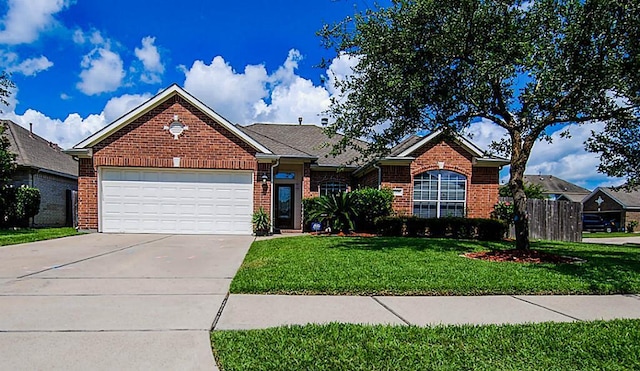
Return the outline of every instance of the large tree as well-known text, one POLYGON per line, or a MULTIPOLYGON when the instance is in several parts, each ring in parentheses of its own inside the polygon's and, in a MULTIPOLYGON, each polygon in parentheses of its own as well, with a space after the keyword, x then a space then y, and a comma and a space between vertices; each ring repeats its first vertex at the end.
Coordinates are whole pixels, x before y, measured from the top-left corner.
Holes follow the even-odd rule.
POLYGON ((332 25, 327 25, 319 32, 327 47, 356 61, 353 74, 337 82, 342 94, 333 99, 329 112, 334 121, 326 128, 329 133, 342 132, 345 136, 337 151, 349 145, 350 138, 368 138, 374 143, 364 155, 381 155, 401 139, 419 130, 444 129, 445 133, 461 132, 474 120, 487 120, 505 129, 507 136, 491 147, 498 153, 508 156, 511 162, 509 183, 515 206, 516 248, 529 249, 524 172, 534 144, 539 140, 551 140, 549 133, 570 123, 582 124, 604 122, 608 128, 629 123, 639 117, 638 83, 640 67, 637 42, 640 13, 640 3, 636 0, 452 0, 393 0, 391 7, 369 10, 332 25))

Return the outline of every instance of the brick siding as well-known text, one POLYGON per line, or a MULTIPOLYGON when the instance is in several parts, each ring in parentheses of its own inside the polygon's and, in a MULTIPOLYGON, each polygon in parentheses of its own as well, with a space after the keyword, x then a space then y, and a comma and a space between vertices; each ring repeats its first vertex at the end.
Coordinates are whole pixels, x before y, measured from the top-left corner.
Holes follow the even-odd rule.
MULTIPOLYGON (((173 157, 180 157, 180 168, 240 170, 253 170, 255 174, 254 183, 254 208, 264 207, 270 204, 270 189, 263 190, 261 176, 255 156, 256 150, 219 124, 180 97, 174 96, 146 113, 93 147, 94 159, 81 159, 78 197, 79 215, 79 229, 98 229, 97 168, 101 166, 119 166, 153 168, 174 168, 173 157), (189 127, 176 139, 163 127, 172 123, 175 114, 179 115, 179 121, 189 127)), ((260 170, 265 169, 262 164, 260 170)))
POLYGON ((351 189, 352 179, 351 172, 337 171, 312 171, 310 175, 309 188, 304 191, 303 194, 309 195, 305 197, 316 197, 320 195, 319 189, 321 184, 327 182, 338 182, 345 183, 349 189, 351 189))

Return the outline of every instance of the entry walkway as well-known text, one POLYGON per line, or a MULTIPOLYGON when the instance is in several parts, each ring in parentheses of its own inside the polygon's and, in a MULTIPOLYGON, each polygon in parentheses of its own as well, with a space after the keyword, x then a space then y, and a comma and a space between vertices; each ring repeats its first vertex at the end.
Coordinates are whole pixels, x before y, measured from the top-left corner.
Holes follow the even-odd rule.
POLYGON ((515 324, 534 322, 564 322, 624 318, 640 318, 640 295, 580 296, 511 296, 405 297, 383 296, 296 296, 274 295, 230 295, 215 326, 214 330, 249 329, 256 329, 287 325, 297 325, 335 322, 365 324, 417 325, 422 326, 442 324, 515 324))

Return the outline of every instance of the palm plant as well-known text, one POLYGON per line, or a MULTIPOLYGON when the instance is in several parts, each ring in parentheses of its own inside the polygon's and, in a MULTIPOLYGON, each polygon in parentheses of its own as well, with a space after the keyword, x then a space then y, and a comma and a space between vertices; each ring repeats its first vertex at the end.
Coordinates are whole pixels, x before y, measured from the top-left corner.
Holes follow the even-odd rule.
POLYGON ((355 198, 353 193, 343 192, 320 197, 317 202, 317 207, 310 211, 309 219, 327 223, 334 231, 348 232, 355 229, 354 220, 357 215, 354 202, 355 198))

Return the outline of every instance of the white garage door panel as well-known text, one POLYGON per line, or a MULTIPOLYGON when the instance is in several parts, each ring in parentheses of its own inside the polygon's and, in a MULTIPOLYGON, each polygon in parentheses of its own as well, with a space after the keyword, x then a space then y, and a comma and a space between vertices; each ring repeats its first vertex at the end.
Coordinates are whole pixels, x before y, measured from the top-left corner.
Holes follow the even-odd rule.
POLYGON ((209 234, 251 234, 251 216, 253 208, 253 175, 248 172, 135 169, 107 169, 101 171, 101 224, 103 232, 160 233, 209 234))

